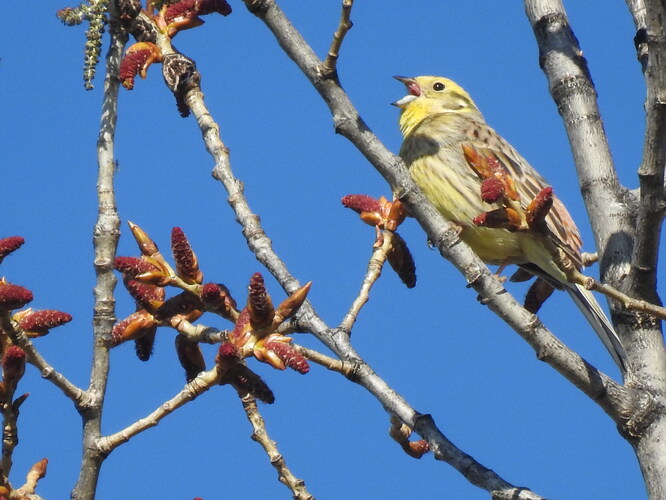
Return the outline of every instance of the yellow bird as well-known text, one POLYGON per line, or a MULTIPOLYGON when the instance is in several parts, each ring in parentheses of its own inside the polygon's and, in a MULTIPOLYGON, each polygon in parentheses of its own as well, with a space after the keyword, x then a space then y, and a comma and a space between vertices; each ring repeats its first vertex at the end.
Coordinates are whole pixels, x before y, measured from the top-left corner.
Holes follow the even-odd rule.
MULTIPOLYGON (((501 201, 490 203, 481 198, 482 179, 469 163, 465 151, 471 151, 483 158, 492 158, 502 171, 513 183, 523 208, 549 185, 507 141, 487 125, 481 113, 467 92, 453 81, 443 77, 421 76, 415 78, 395 77, 406 86, 407 95, 393 104, 401 109, 399 124, 404 140, 399 154, 409 168, 412 177, 430 201, 444 217, 461 228, 460 236, 486 263, 499 265, 516 264, 529 273, 540 277, 553 287, 567 290, 601 339, 621 371, 625 372, 626 356, 618 336, 591 292, 579 285, 570 282, 543 242, 543 236, 532 231, 514 231, 493 227, 483 227, 472 221, 481 214, 503 207, 501 201)), ((582 242, 578 229, 562 202, 553 195, 553 206, 545 217, 546 231, 551 242, 565 253, 578 269, 582 269, 581 250, 582 242)))

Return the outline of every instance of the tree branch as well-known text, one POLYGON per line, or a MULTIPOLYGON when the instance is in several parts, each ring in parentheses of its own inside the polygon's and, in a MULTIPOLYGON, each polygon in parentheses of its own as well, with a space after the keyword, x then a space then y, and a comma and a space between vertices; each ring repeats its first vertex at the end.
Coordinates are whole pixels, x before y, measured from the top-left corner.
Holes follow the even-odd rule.
POLYGON ((79 408, 83 421, 83 456, 78 480, 71 494, 73 500, 93 499, 100 471, 100 466, 106 456, 99 453, 95 444, 101 433, 101 416, 109 369, 109 342, 115 318, 115 301, 113 293, 117 281, 113 273, 113 263, 120 233, 119 229, 120 221, 117 211, 113 183, 116 165, 113 151, 115 130, 117 117, 117 100, 119 85, 119 67, 124 47, 127 41, 127 34, 121 32, 114 16, 115 2, 110 4, 112 19, 110 25, 111 43, 108 53, 101 122, 97 146, 98 166, 98 217, 94 228, 93 239, 95 255, 94 264, 97 280, 94 290, 95 300, 93 318, 93 356, 90 383, 88 391, 91 403, 85 408, 79 408))
POLYGON ((650 302, 660 303, 656 291, 658 251, 662 224, 666 206, 664 191, 664 172, 666 161, 666 21, 666 6, 659 2, 648 2, 645 31, 645 57, 644 72, 647 88, 645 107, 646 111, 646 130, 644 139, 643 158, 638 172, 640 183, 640 202, 636 226, 641 229, 637 232, 632 259, 633 271, 631 277, 632 283, 629 289, 650 302))
POLYGON ((252 439, 260 444, 268 456, 271 464, 276 470, 278 474, 279 481, 286 485, 292 491, 292 498, 299 500, 313 500, 314 498, 308 491, 303 480, 295 477, 291 471, 287 466, 284 458, 280 453, 275 442, 271 440, 266 431, 265 422, 258 409, 255 398, 249 394, 239 395, 247 417, 252 426, 253 430, 252 439))
POLYGON ((157 426, 161 420, 185 404, 193 400, 201 394, 220 382, 220 374, 216 366, 210 370, 201 373, 191 381, 177 394, 172 398, 164 403, 158 408, 145 417, 138 420, 120 431, 107 436, 101 437, 95 441, 96 448, 100 453, 106 456, 112 451, 120 445, 127 442, 133 437, 149 428, 157 426))
POLYGON ((339 25, 333 37, 333 40, 329 49, 327 57, 322 66, 322 75, 327 78, 337 75, 337 61, 339 56, 339 52, 345 36, 351 28, 353 24, 350 19, 352 9, 354 0, 343 0, 342 5, 342 10, 339 25))
POLYGON ((386 232, 383 237, 382 245, 374 247, 371 257, 368 263, 368 267, 360 289, 358 294, 349 310, 338 327, 347 332, 350 336, 353 327, 362 308, 366 304, 369 299, 369 294, 372 287, 377 280, 381 275, 382 269, 388 257, 388 253, 392 247, 392 239, 390 234, 386 232))
POLYGON ((646 68, 648 48, 647 43, 647 29, 646 24, 647 12, 645 2, 645 0, 626 0, 627 5, 632 15, 636 29, 636 34, 634 38, 634 43, 637 53, 637 57, 644 72, 646 68))
POLYGON ((194 342, 201 342, 209 344, 218 344, 226 340, 227 340, 228 332, 227 330, 219 330, 215 328, 198 324, 200 325, 194 325, 185 319, 179 317, 171 326, 177 330, 180 333, 186 336, 189 341, 194 342))
POLYGON ((354 374, 357 368, 358 364, 356 363, 340 360, 327 356, 317 351, 309 349, 294 343, 294 346, 305 358, 326 368, 329 370, 337 372, 348 378, 355 378, 354 374))
MULTIPOLYGON (((657 250, 664 207, 664 171, 666 135, 665 107, 666 78, 664 74, 665 8, 663 1, 627 0, 637 28, 635 43, 639 59, 645 71, 648 84, 647 119, 643 158, 639 172, 640 192, 638 211, 634 210, 633 195, 619 186, 611 161, 600 120, 585 118, 598 113, 586 64, 582 57, 559 0, 525 0, 526 10, 539 44, 541 65, 549 80, 551 91, 561 113, 573 150, 580 181, 601 257, 601 280, 635 297, 660 304, 656 291, 657 250)), ((659 498, 666 495, 666 458, 656 443, 663 442, 666 435, 666 398, 663 389, 666 385, 666 356, 660 322, 648 314, 629 311, 611 301, 611 311, 626 350, 630 369, 626 384, 649 396, 646 405, 636 401, 633 405, 633 416, 620 428, 634 445, 650 497, 659 498)))
POLYGON ((20 328, 15 328, 15 324, 6 316, 0 314, 0 329, 8 334, 14 344, 18 345, 26 352, 27 362, 36 367, 40 372, 41 377, 49 380, 64 393, 63 394, 73 401, 77 409, 83 408, 90 403, 88 393, 72 383, 63 375, 52 367, 41 355, 30 340, 20 328))
POLYGON ((561 116, 570 142, 582 192, 600 255, 600 272, 602 281, 608 281, 605 276, 607 268, 613 267, 616 274, 629 272, 626 256, 631 252, 631 240, 629 236, 622 236, 631 225, 630 215, 622 201, 623 191, 617 178, 598 107, 595 88, 590 76, 588 66, 568 21, 566 13, 560 0, 525 0, 525 10, 534 31, 539 48, 539 63, 548 79, 549 89, 561 116))
POLYGON ((594 278, 583 276, 579 283, 589 290, 597 291, 621 304, 624 308, 642 312, 661 320, 666 320, 666 308, 658 306, 646 301, 635 299, 621 292, 612 286, 596 281, 594 278))
MULTIPOLYGON (((471 457, 464 455, 455 457, 456 463, 455 467, 473 484, 490 492, 493 499, 523 499, 538 500, 543 498, 526 488, 512 486, 497 476, 495 472, 482 466, 471 457)), ((429 443, 430 448, 436 459, 451 463, 450 449, 452 445, 445 436, 436 434, 439 432, 430 415, 419 415, 415 422, 413 429, 429 443)))
MULTIPOLYGON (((640 184, 640 199, 636 223, 636 238, 632 259, 632 271, 627 280, 627 288, 631 294, 655 303, 660 303, 656 288, 659 242, 665 207, 664 188, 664 170, 666 159, 666 6, 663 1, 637 0, 627 0, 636 26, 635 44, 638 58, 644 73, 647 89, 645 106, 646 120, 642 162, 638 171, 640 184)), ((666 458, 660 446, 666 439, 666 418, 663 409, 666 405, 666 396, 663 389, 666 385, 666 355, 661 328, 663 324, 649 317, 627 315, 626 320, 634 327, 633 337, 638 355, 636 376, 656 398, 656 403, 662 410, 658 416, 651 416, 643 426, 649 423, 634 446, 643 474, 649 498, 658 498, 666 496, 666 458)))
MULTIPOLYGON (((227 149, 219 137, 219 128, 213 119, 203 101, 203 95, 199 88, 188 92, 185 98, 185 102, 197 120, 207 149, 215 161, 213 176, 222 182, 229 195, 228 200, 242 228, 250 249, 261 263, 271 272, 288 294, 298 288, 298 282, 288 271, 285 265, 273 251, 270 240, 259 223, 259 219, 251 210, 242 192, 242 184, 232 173, 227 149)), ((412 426, 419 414, 363 361, 350 344, 348 334, 339 329, 330 329, 318 315, 306 299, 297 316, 300 324, 307 326, 306 330, 311 332, 320 340, 344 360, 359 363, 353 381, 364 387, 377 398, 388 412, 395 415, 408 425, 412 426)), ((471 457, 457 448, 445 438, 435 426, 430 433, 434 440, 430 445, 446 449, 447 462, 464 474, 470 465, 471 457)), ((490 470, 492 480, 486 489, 491 490, 501 484, 509 484, 490 470)), ((537 497, 518 496, 517 498, 539 498, 537 497)))

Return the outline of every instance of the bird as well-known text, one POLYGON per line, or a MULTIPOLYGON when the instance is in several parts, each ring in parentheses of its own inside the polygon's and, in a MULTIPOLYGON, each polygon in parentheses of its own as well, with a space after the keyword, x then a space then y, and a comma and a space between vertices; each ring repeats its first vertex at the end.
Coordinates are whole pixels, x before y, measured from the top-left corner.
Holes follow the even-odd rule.
POLYGON ((514 200, 508 203, 519 203, 518 211, 526 212, 528 203, 551 186, 505 139, 489 126, 469 94, 460 86, 448 78, 434 76, 396 77, 405 86, 408 94, 392 104, 400 109, 399 126, 404 139, 399 154, 407 166, 412 178, 439 212, 460 229, 460 237, 486 264, 503 266, 516 264, 522 271, 516 281, 536 275, 553 288, 566 290, 594 329, 623 375, 626 371, 626 354, 618 335, 591 292, 579 284, 571 282, 562 267, 553 256, 553 248, 560 250, 579 271, 583 266, 581 254, 582 240, 579 231, 564 204, 552 194, 552 205, 543 218, 541 231, 507 229, 502 226, 489 227, 480 223, 479 215, 510 211, 506 201, 483 198, 481 192, 484 178, 472 165, 469 156, 492 160, 494 168, 515 190, 514 200))

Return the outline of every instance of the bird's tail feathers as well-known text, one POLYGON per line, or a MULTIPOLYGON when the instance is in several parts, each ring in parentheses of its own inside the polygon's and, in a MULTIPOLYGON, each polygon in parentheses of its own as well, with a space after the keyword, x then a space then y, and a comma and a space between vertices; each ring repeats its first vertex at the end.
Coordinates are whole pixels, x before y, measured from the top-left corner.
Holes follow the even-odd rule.
POLYGON ((616 332, 592 293, 581 285, 566 283, 565 288, 593 328, 619 368, 622 374, 626 373, 626 353, 616 332))

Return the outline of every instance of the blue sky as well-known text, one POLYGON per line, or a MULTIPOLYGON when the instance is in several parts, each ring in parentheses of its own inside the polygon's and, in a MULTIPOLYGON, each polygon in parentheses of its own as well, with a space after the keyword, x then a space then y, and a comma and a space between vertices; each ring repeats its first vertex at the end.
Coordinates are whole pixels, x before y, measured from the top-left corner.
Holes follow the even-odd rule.
MULTIPOLYGON (((452 266, 427 248, 425 235, 410 219, 400 228, 416 259, 418 287, 408 291, 387 268, 354 330, 353 345, 380 375, 419 411, 432 414, 442 431, 462 449, 512 483, 527 486, 548 498, 643 498, 645 493, 634 453, 602 411, 535 356, 530 348, 481 304, 452 266)), ((390 194, 385 182, 345 139, 335 135, 328 110, 295 65, 278 48, 267 28, 233 0, 230 17, 208 16, 205 26, 178 34, 174 45, 197 62, 207 103, 231 152, 232 166, 280 256, 300 282, 313 281, 310 299, 330 326, 341 320, 360 286, 375 235, 339 202, 346 193, 390 194)), ((82 82, 83 29, 63 27, 53 12, 66 4, 52 4, 15 17, 0 31, 1 175, 1 236, 23 235, 27 244, 2 264, 1 275, 34 291, 33 307, 64 309, 75 320, 36 343, 45 357, 75 383, 87 387, 90 366, 93 271, 92 229, 96 216, 96 151, 103 69, 100 65, 95 91, 85 92, 82 82)), ((553 185, 579 224, 588 252, 593 244, 563 127, 540 70, 535 39, 519 2, 390 2, 357 2, 352 15, 354 26, 343 46, 339 67, 341 82, 369 126, 393 152, 400 148, 396 109, 388 105, 405 93, 391 75, 439 74, 456 80, 470 92, 485 116, 553 185)), ((276 393, 276 404, 261 407, 269 432, 294 472, 317 498, 481 499, 489 496, 429 455, 418 461, 407 457, 387 435, 389 417, 374 398, 343 378, 316 366, 305 376, 250 362, 276 393)), ((172 226, 182 226, 195 250, 207 281, 224 282, 241 301, 250 275, 263 270, 247 249, 220 185, 209 176, 213 165, 193 119, 181 119, 156 65, 132 92, 121 91, 115 151, 119 164, 116 186, 121 219, 139 223, 166 251, 172 226)), ((259 446, 250 439, 251 430, 238 399, 228 386, 211 391, 115 451, 104 464, 97 498, 179 498, 290 498, 259 446)), ((644 85, 633 47, 633 25, 624 3, 599 1, 566 3, 571 23, 589 63, 621 182, 634 189, 642 147, 644 85)), ((80 418, 69 401, 30 368, 18 389, 31 395, 22 407, 12 480, 16 485, 33 462, 48 456, 49 468, 37 491, 47 499, 66 498, 77 477, 80 454, 80 418)), ((140 363, 129 344, 113 350, 103 429, 110 434, 147 414, 182 388, 184 377, 173 350, 173 331, 160 329, 152 360, 140 363)), ((556 294, 545 305, 540 316, 556 335, 603 371, 620 376, 596 336, 565 294, 556 294)), ((319 2, 314 6, 285 0, 280 4, 321 58, 325 55, 339 17, 340 1, 319 2)), ((134 309, 123 289, 118 287, 117 315, 122 318, 134 309)), ((125 224, 118 254, 137 254, 125 224)), ((277 283, 264 272, 275 302, 285 297, 277 283)), ((225 329, 229 325, 216 317, 204 316, 200 322, 225 329)), ((317 340, 300 334, 295 341, 316 349, 317 340)), ((509 285, 509 290, 522 298, 524 287, 509 285)), ((216 349, 204 350, 210 366, 216 349)))

